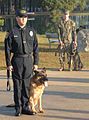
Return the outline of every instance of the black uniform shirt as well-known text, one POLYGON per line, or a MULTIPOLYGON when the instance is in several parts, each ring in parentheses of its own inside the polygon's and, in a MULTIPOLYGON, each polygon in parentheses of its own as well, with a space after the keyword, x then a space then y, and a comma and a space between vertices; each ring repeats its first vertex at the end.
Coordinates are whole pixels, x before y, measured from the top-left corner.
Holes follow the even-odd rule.
POLYGON ((34 60, 33 64, 36 64, 37 66, 38 62, 38 43, 37 39, 36 34, 33 28, 28 27, 24 27, 23 30, 22 34, 24 35, 21 35, 21 28, 17 25, 18 26, 14 28, 5 40, 5 51, 6 61, 6 65, 9 66, 11 65, 10 58, 11 52, 14 54, 20 55, 27 54, 32 54, 33 52, 33 56, 34 60), (26 41, 28 52, 26 53, 24 53, 23 43, 22 36, 24 36, 26 41))

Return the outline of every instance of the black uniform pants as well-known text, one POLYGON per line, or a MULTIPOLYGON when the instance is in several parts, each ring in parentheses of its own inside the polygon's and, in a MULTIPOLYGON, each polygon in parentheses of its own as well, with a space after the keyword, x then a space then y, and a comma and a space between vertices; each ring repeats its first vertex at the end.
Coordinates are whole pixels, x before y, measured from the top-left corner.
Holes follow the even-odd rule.
POLYGON ((29 93, 29 85, 30 79, 32 72, 32 58, 30 54, 28 57, 22 57, 16 56, 18 57, 14 56, 12 59, 12 63, 13 69, 12 75, 14 88, 14 96, 15 108, 18 109, 22 107, 22 109, 26 109, 27 106, 28 108, 29 93))

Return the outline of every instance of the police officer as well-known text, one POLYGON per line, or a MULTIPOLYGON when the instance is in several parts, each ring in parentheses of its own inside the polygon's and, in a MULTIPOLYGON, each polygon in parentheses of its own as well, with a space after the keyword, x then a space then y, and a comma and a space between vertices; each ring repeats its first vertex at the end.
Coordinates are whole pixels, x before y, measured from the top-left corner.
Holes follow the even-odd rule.
POLYGON ((23 10, 17 10, 16 13, 16 18, 17 24, 15 28, 10 32, 6 40, 5 41, 5 51, 6 61, 7 69, 11 71, 12 71, 12 76, 14 87, 14 99, 16 112, 15 115, 20 117, 21 113, 24 114, 32 115, 35 114, 30 111, 28 102, 29 98, 29 85, 30 79, 33 69, 37 70, 38 66, 38 43, 37 39, 36 34, 33 28, 29 27, 26 26, 27 21, 28 17, 27 15, 27 11, 22 9, 23 10), (11 57, 11 53, 13 53, 12 59, 11 57))
POLYGON ((59 57, 60 65, 61 65, 59 69, 61 71, 65 70, 64 69, 65 58, 65 54, 66 52, 69 66, 69 71, 70 69, 70 62, 71 54, 72 50, 71 52, 72 47, 71 47, 73 42, 74 46, 75 44, 75 48, 77 46, 77 42, 76 39, 77 41, 76 36, 76 29, 75 22, 70 19, 69 16, 69 11, 67 10, 65 10, 63 16, 58 25, 58 33, 60 37, 59 40, 60 38, 60 43, 58 48, 59 52, 59 57))

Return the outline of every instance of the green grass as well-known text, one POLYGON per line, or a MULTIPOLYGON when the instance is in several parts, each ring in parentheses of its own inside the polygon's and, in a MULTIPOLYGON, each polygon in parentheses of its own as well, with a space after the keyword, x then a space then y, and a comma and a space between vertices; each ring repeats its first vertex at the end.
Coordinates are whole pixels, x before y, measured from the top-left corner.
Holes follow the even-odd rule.
MULTIPOLYGON (((46 67, 48 69, 57 68, 59 67, 59 63, 58 56, 55 56, 55 52, 56 50, 57 44, 52 44, 52 48, 50 50, 49 48, 48 41, 46 37, 44 36, 46 35, 38 35, 39 49, 39 68, 46 67)), ((5 61, 4 47, 4 43, 5 35, 6 33, 1 32, 0 35, 0 70, 3 69, 5 69, 6 68, 5 61)), ((84 69, 89 69, 89 52, 81 52, 83 53, 79 53, 82 61, 84 65, 84 69)))
MULTIPOLYGON (((59 65, 59 61, 58 56, 55 56, 55 52, 56 50, 57 44, 52 44, 52 48, 50 50, 49 47, 47 38, 43 35, 42 37, 42 35, 37 37, 40 39, 38 39, 39 41, 40 55, 39 67, 44 67, 45 66, 47 68, 56 68, 61 67, 59 65)), ((84 66, 84 69, 89 69, 89 61, 88 63, 89 57, 89 52, 80 52, 79 54, 84 66)), ((65 65, 66 67, 67 69, 67 64, 65 65)))

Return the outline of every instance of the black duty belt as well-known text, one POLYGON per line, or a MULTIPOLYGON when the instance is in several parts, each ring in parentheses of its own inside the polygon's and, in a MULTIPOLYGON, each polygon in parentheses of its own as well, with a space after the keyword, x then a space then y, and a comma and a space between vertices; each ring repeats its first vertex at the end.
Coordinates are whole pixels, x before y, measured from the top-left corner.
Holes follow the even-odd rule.
POLYGON ((31 54, 14 54, 14 57, 27 57, 31 56, 31 54))

